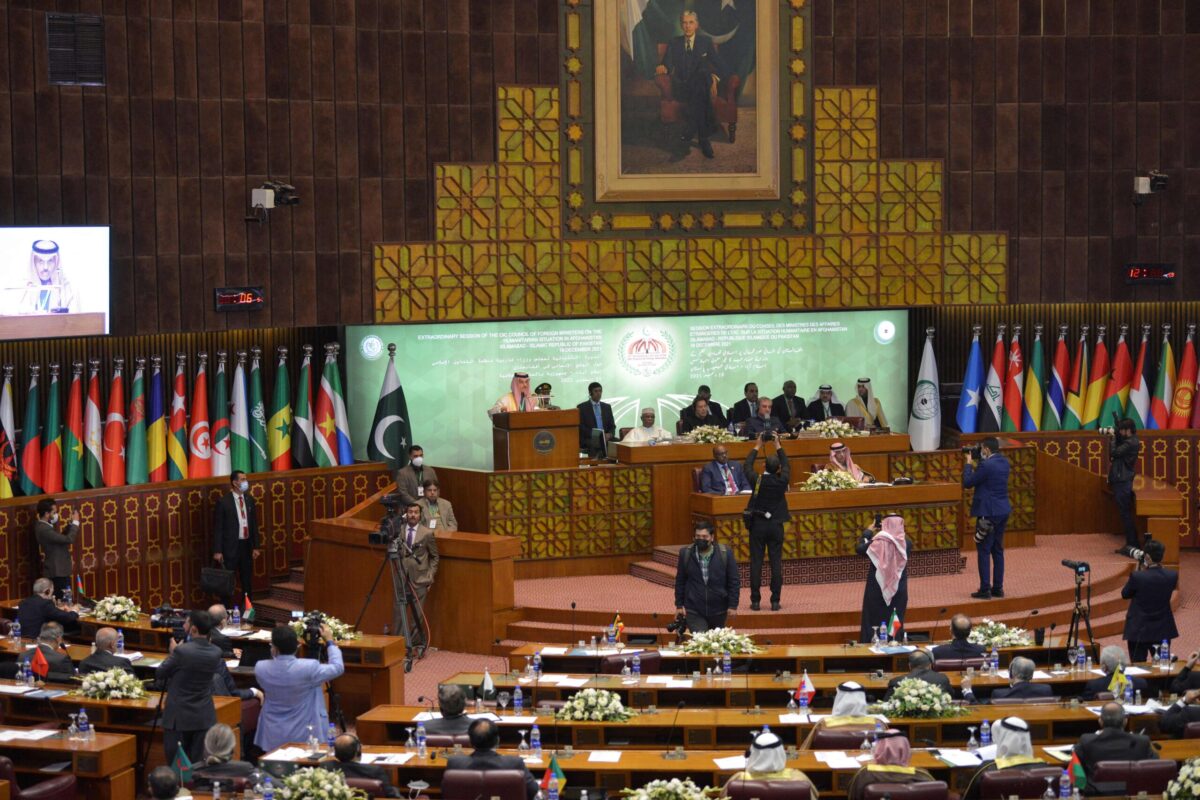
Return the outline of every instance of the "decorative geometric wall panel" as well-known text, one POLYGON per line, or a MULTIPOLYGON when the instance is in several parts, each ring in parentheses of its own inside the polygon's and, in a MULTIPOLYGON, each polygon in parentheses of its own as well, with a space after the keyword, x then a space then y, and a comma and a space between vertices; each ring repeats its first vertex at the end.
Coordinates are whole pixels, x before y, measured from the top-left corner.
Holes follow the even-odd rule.
POLYGON ((489 533, 517 537, 522 541, 522 559, 532 559, 621 555, 648 551, 652 545, 651 469, 643 467, 619 467, 615 468, 489 474, 487 490, 489 533))
POLYGON ((878 103, 877 90, 873 87, 831 87, 816 89, 814 121, 815 155, 818 162, 854 161, 874 161, 878 159, 878 103))
MULTIPOLYGON (((130 595, 146 609, 166 603, 189 608, 212 600, 198 591, 200 568, 210 563, 213 506, 229 486, 223 477, 209 480, 145 485, 57 494, 64 514, 79 510, 82 526, 76 546, 76 570, 82 577, 85 595, 95 598, 113 594, 130 595)), ((384 466, 363 464, 352 467, 267 473, 255 477, 250 490, 257 503, 263 556, 255 561, 255 588, 262 589, 288 573, 291 564, 303 559, 307 523, 314 519, 333 517, 386 487, 391 478, 384 466)), ((7 597, 23 597, 40 571, 40 557, 30 529, 37 498, 16 498, 0 502, 0 591, 7 597)))

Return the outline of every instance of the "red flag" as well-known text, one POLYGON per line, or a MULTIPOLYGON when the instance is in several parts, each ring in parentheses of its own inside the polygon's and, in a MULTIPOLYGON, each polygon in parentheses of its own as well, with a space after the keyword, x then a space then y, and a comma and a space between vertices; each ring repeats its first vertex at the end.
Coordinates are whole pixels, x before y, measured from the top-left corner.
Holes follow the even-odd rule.
POLYGON ((1190 324, 1177 375, 1168 423, 1168 429, 1186 429, 1191 423, 1195 393, 1198 374, 1197 356, 1194 342, 1195 326, 1190 324))
POLYGON ((987 371, 983 389, 984 404, 980 411, 978 432, 999 432, 1002 428, 1002 419, 1004 411, 1005 381, 1007 370, 1007 360, 1004 350, 1004 339, 1005 325, 999 325, 991 361, 987 371))
POLYGON ((49 670, 49 664, 43 653, 40 644, 34 648, 33 654, 30 660, 30 667, 32 672, 44 680, 48 674, 49 670))
POLYGON ((211 477, 211 442, 208 411, 206 369, 207 353, 200 352, 198 356, 198 368, 193 388, 192 417, 189 438, 188 478, 211 477))
POLYGON ((1007 363, 1001 429, 1007 432, 1018 432, 1022 430, 1022 411, 1024 399, 1024 365, 1019 341, 1020 333, 1020 326, 1014 326, 1007 363))
POLYGON ((124 414, 125 403, 124 398, 122 372, 124 359, 118 357, 114 362, 114 370, 111 384, 108 407, 103 434, 103 474, 105 486, 112 487, 125 485, 126 470, 125 465, 125 442, 126 426, 124 414))

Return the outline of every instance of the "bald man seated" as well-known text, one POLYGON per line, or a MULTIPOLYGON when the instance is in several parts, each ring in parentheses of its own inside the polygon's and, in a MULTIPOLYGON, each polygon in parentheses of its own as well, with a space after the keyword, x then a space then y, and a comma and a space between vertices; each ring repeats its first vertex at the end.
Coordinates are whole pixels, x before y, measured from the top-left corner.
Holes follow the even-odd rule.
POLYGON ((117 639, 117 631, 110 627, 103 627, 97 631, 94 639, 95 651, 80 662, 78 669, 81 674, 86 674, 105 671, 115 668, 119 668, 133 675, 134 671, 130 660, 116 655, 115 651, 117 639))

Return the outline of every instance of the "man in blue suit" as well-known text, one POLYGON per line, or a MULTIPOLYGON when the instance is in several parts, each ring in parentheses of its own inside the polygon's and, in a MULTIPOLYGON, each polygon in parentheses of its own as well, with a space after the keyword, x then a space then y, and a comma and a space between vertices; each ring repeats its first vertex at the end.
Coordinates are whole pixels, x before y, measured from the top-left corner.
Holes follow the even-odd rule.
POLYGON ((579 444, 581 450, 586 450, 590 444, 592 430, 597 429, 604 431, 606 440, 614 440, 616 432, 615 422, 611 405, 601 401, 603 392, 602 385, 598 382, 593 382, 588 385, 589 399, 577 405, 579 413, 579 444))
POLYGON ((1152 539, 1145 544, 1144 549, 1148 563, 1146 568, 1131 573, 1122 591, 1122 598, 1130 600, 1122 637, 1127 641, 1130 660, 1136 663, 1144 661, 1152 649, 1158 646, 1162 640, 1173 640, 1179 636, 1171 604, 1171 599, 1178 586, 1178 572, 1163 567, 1162 563, 1165 553, 1163 542, 1152 539))
POLYGON ((975 489, 971 507, 971 516, 983 519, 982 523, 977 522, 976 542, 980 589, 971 595, 975 599, 1003 598, 1004 556, 1003 538, 1011 507, 1008 495, 1009 462, 1001 453, 997 437, 987 437, 980 445, 981 458, 977 466, 972 454, 968 451, 962 479, 962 487, 975 489))
POLYGON ((726 445, 718 444, 713 447, 713 461, 706 464, 701 473, 700 487, 701 493, 720 495, 733 495, 743 491, 749 491, 751 488, 741 465, 729 462, 726 445))
POLYGON ((287 624, 272 629, 272 659, 255 663, 255 678, 265 695, 254 742, 265 753, 289 742, 305 742, 308 738, 310 725, 320 739, 326 736, 329 723, 322 685, 341 676, 344 671, 342 655, 327 624, 320 628, 322 646, 327 646, 328 663, 321 663, 314 658, 296 659, 299 642, 296 632, 287 624))

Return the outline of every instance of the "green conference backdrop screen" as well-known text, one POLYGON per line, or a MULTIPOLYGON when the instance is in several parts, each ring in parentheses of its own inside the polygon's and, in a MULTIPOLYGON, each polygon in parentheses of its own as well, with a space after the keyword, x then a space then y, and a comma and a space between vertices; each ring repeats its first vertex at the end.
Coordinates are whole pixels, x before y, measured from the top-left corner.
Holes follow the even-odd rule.
POLYGON ((821 383, 831 384, 842 403, 850 399, 858 378, 868 376, 894 430, 904 430, 908 419, 907 311, 887 310, 425 324, 352 326, 346 329, 348 403, 355 457, 367 459, 367 443, 387 360, 387 344, 397 345, 396 367, 405 394, 414 440, 425 448, 427 460, 432 464, 484 469, 492 468, 491 424, 486 411, 508 390, 514 371, 528 371, 533 388, 544 381, 552 384, 553 404, 567 410, 587 399, 587 385, 594 380, 604 384, 604 400, 612 405, 617 427, 640 425, 639 410, 647 406, 656 410, 658 424, 673 433, 681 409, 692 401, 698 385, 707 384, 724 410, 743 397, 743 384, 754 380, 763 396, 778 396, 786 379, 796 380, 799 395, 812 399, 821 383))

